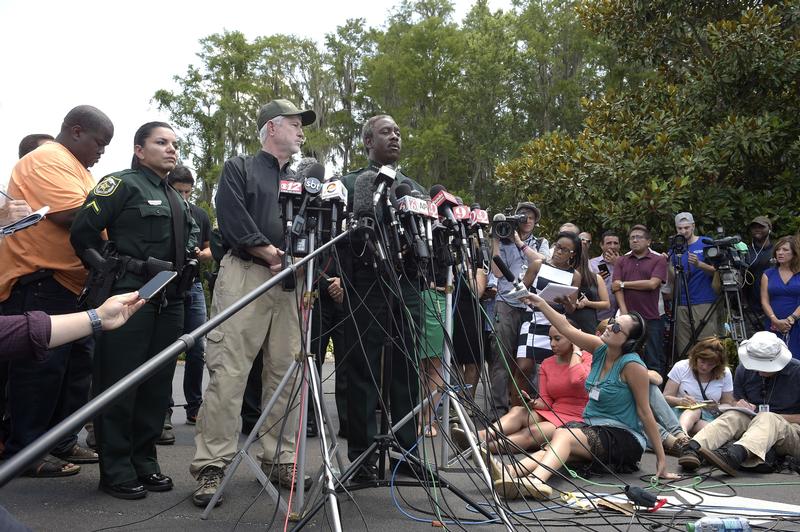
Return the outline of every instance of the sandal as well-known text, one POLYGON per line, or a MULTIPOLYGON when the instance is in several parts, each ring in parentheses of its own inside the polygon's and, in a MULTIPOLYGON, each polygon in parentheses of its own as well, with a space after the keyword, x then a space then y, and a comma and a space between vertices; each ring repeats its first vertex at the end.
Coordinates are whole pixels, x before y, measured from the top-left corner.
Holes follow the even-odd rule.
POLYGON ((52 455, 48 454, 42 459, 24 472, 22 476, 37 478, 49 478, 70 476, 77 474, 80 470, 80 466, 62 460, 52 455))
POLYGON ((88 464, 97 463, 99 459, 98 453, 90 449, 81 446, 76 443, 71 450, 66 453, 54 454, 54 456, 69 463, 78 464, 88 464))

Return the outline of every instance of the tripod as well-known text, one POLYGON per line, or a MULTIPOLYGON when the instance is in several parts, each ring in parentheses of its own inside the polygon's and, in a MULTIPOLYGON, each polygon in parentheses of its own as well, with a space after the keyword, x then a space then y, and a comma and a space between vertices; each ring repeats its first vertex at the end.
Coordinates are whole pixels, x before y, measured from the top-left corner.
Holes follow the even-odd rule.
MULTIPOLYGON (((682 279, 687 301, 687 309, 691 331, 690 339, 679 355, 679 359, 684 358, 691 347, 697 340, 699 335, 720 307, 724 306, 725 318, 724 325, 729 336, 738 344, 747 338, 745 323, 745 313, 742 302, 739 279, 741 273, 728 265, 724 264, 717 267, 721 288, 721 292, 717 297, 701 319, 699 324, 695 327, 691 305, 689 300, 688 285, 682 268, 676 267, 676 279, 682 279)), ((677 334, 676 321, 677 305, 674 306, 672 318, 672 363, 674 366, 677 334)))
MULTIPOLYGON (((355 484, 350 484, 347 491, 352 491, 375 487, 402 486, 443 488, 447 489, 489 519, 496 519, 482 505, 476 504, 462 491, 440 476, 437 472, 426 469, 418 457, 404 449, 397 440, 396 435, 408 422, 415 422, 418 412, 429 404, 427 398, 390 426, 387 408, 391 400, 390 388, 392 365, 395 361, 395 330, 392 311, 395 307, 396 299, 390 290, 388 295, 383 303, 386 307, 386 321, 383 328, 384 340, 382 346, 382 369, 381 378, 383 385, 380 389, 381 402, 379 430, 372 443, 355 459, 339 479, 342 484, 349 479, 361 468, 372 461, 376 452, 378 456, 378 465, 377 478, 355 484), (409 481, 390 481, 385 477, 387 458, 394 452, 398 452, 417 471, 424 471, 423 478, 409 481)), ((480 459, 482 476, 492 491, 499 514, 509 530, 512 528, 492 487, 491 477, 485 463, 480 459)), ((347 290, 361 298, 356 304, 360 307, 371 307, 367 303, 368 292, 363 294, 351 279, 347 290)), ((294 528, 299 530, 324 505, 320 500, 294 528)), ((456 397, 452 395, 455 410, 462 423, 466 424, 466 416, 456 397)), ((381 268, 373 261, 372 266, 377 273, 374 282, 380 282, 380 272, 387 269, 381 268)), ((476 442, 470 433, 469 438, 472 449, 476 456, 480 457, 476 442)), ((395 281, 392 286, 399 289, 401 284, 395 275, 389 281, 395 281)), ((350 417, 347 422, 352 427, 354 420, 350 417)), ((373 377, 373 383, 378 387, 378 381, 373 377)), ((448 283, 452 285, 452 272, 448 283)), ((359 339, 362 334, 355 334, 359 339)), ((453 392, 447 391, 448 397, 453 392)), ((354 383, 349 381, 350 387, 354 383)))
MULTIPOLYGON (((226 470, 222 483, 203 512, 202 519, 206 519, 217 503, 240 464, 244 462, 254 473, 266 491, 277 503, 281 511, 288 513, 289 507, 272 484, 257 462, 248 453, 249 449, 258 437, 258 433, 281 394, 285 392, 291 377, 302 369, 300 412, 298 456, 296 498, 297 506, 302 508, 304 503, 304 487, 306 444, 305 421, 307 413, 307 397, 310 392, 317 419, 322 420, 320 433, 323 465, 321 475, 325 479, 327 498, 335 531, 341 531, 341 521, 334 486, 334 474, 343 468, 343 462, 334 436, 325 433, 332 427, 321 394, 321 383, 311 346, 311 313, 309 312, 308 326, 305 341, 305 355, 301 361, 294 360, 262 412, 254 427, 226 470), (331 451, 336 453, 338 468, 334 468, 331 462, 331 451), (328 441, 335 443, 330 449, 328 441)), ((315 240, 316 217, 309 217, 309 253, 301 262, 307 262, 306 277, 306 286, 309 292, 313 282, 315 257, 349 235, 349 229, 319 248, 314 250, 315 240)), ((305 299, 310 309, 314 301, 308 293, 305 299)), ((290 518, 299 518, 297 514, 290 514, 290 518)), ((315 490, 321 489, 319 481, 315 490)))

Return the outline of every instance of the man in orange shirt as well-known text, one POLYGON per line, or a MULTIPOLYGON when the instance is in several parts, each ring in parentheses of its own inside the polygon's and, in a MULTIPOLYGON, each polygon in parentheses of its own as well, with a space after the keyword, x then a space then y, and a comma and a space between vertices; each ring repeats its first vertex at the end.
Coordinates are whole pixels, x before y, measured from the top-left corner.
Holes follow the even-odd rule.
MULTIPOLYGON (((36 225, 5 238, 0 249, 0 308, 5 316, 39 309, 53 315, 77 312, 77 296, 83 287, 87 273, 69 241, 69 227, 96 181, 87 169, 98 161, 113 136, 113 124, 103 112, 91 106, 82 105, 73 109, 66 115, 55 142, 48 142, 23 157, 14 167, 8 189, 10 197, 26 201, 35 211, 46 205, 51 207, 47 217, 36 225)), ((93 341, 91 337, 50 350, 44 361, 21 360, 12 362, 9 368, 8 395, 8 413, 11 419, 11 431, 6 442, 3 457, 12 456, 87 402, 89 394, 93 341)), ((77 434, 72 434, 57 444, 51 453, 27 472, 31 476, 46 477, 76 474, 80 468, 73 464, 97 462, 97 454, 77 445, 77 434)))

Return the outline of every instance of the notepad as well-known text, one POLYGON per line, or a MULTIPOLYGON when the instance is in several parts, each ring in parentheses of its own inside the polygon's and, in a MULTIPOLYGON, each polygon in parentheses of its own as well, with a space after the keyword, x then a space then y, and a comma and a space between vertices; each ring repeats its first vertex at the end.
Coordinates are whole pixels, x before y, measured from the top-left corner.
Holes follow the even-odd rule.
POLYGON ((553 283, 550 283, 537 294, 548 303, 554 303, 556 299, 569 296, 575 293, 578 289, 578 287, 553 283))
POLYGON ((11 224, 9 224, 0 228, 0 234, 6 236, 11 235, 16 232, 27 228, 36 224, 44 218, 49 211, 49 206, 45 206, 23 218, 11 224))

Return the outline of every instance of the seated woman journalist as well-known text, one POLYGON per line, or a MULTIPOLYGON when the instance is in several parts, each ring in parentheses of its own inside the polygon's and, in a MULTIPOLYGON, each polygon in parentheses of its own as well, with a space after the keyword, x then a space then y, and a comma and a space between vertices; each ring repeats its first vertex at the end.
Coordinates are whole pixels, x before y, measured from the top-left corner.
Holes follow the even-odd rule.
POLYGON ((504 498, 531 497, 544 500, 552 496, 552 488, 546 483, 562 464, 578 461, 589 462, 591 471, 598 473, 628 473, 638 470, 638 464, 645 449, 647 440, 651 441, 657 460, 657 476, 664 478, 678 478, 675 474, 668 472, 665 455, 658 429, 649 404, 649 382, 646 368, 636 351, 646 337, 645 321, 636 313, 623 314, 611 322, 601 337, 586 333, 570 325, 565 317, 557 312, 539 296, 532 295, 524 299, 526 303, 536 305, 552 324, 568 339, 581 349, 591 352, 593 356, 591 370, 585 384, 589 399, 583 413, 583 422, 570 422, 555 431, 548 447, 507 467, 488 455, 495 488, 504 498))
MULTIPOLYGON (((539 371, 539 395, 534 400, 529 397, 525 405, 515 406, 487 430, 481 430, 477 432, 479 442, 485 442, 490 451, 500 451, 507 450, 513 454, 517 450, 530 450, 543 445, 551 439, 556 429, 568 422, 581 422, 584 408, 588 400, 585 384, 592 362, 592 354, 579 349, 555 327, 551 326, 549 330, 550 345, 553 353, 541 363, 539 371)), ((451 436, 455 445, 461 450, 468 448, 468 442, 465 432, 459 427, 452 427, 451 436)))

